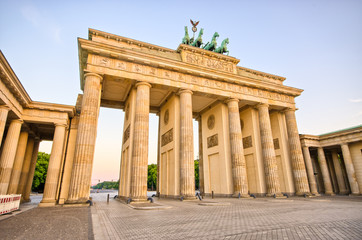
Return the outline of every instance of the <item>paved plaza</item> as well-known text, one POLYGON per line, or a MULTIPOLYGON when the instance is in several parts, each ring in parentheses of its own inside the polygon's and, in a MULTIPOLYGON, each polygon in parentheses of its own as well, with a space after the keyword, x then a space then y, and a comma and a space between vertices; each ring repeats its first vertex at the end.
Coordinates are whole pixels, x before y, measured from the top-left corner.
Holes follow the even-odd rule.
POLYGON ((118 192, 113 192, 91 193, 95 204, 91 207, 76 208, 68 207, 35 208, 5 219, 0 220, 0 239, 156 239, 362 239, 362 197, 354 197, 342 196, 307 198, 294 197, 286 199, 261 198, 253 199, 232 199, 228 198, 206 199, 202 202, 216 202, 214 206, 199 206, 200 201, 181 202, 176 200, 155 199, 157 203, 171 208, 159 210, 136 210, 113 199, 113 196, 118 192), (106 202, 108 193, 111 197, 109 203, 106 202))

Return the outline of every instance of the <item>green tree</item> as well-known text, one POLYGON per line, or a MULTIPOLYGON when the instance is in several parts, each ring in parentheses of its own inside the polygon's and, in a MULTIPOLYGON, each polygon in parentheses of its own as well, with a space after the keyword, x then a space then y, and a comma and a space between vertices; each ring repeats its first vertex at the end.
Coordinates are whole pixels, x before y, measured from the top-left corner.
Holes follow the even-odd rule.
POLYGON ((147 187, 153 191, 156 189, 157 181, 157 164, 152 164, 148 165, 148 176, 147 187))
POLYGON ((118 189, 119 187, 119 181, 115 182, 111 181, 106 181, 99 183, 96 185, 91 187, 94 189, 118 189))
POLYGON ((39 192, 43 192, 44 188, 45 181, 46 179, 48 166, 49 162, 50 154, 45 153, 43 152, 39 152, 38 155, 36 166, 35 170, 34 175, 32 186, 32 191, 39 192))
POLYGON ((198 190, 199 188, 199 160, 197 159, 198 160, 194 160, 195 177, 195 189, 198 190))

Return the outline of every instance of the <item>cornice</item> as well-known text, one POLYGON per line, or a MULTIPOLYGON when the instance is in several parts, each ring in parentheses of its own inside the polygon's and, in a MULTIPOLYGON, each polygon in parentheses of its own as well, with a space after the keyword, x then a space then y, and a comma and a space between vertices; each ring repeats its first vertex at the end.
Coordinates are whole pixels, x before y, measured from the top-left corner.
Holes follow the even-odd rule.
POLYGON ((88 39, 91 40, 93 36, 101 36, 107 39, 112 39, 121 42, 129 43, 128 44, 151 49, 156 50, 163 52, 166 52, 175 53, 175 50, 167 48, 152 44, 125 37, 113 34, 90 28, 88 30, 88 39))
POLYGON ((81 89, 83 89, 84 83, 83 76, 84 72, 83 72, 86 67, 86 61, 89 52, 97 55, 130 61, 145 65, 150 65, 155 66, 173 71, 182 72, 189 74, 193 74, 197 76, 208 77, 208 78, 224 82, 228 82, 251 87, 289 95, 295 97, 300 95, 303 91, 303 90, 274 83, 262 81, 263 80, 242 76, 236 74, 218 71, 212 69, 183 62, 171 59, 153 55, 138 51, 131 51, 133 50, 98 42, 94 42, 86 39, 78 38, 79 53, 81 89))
POLYGON ((75 113, 75 106, 59 104, 43 102, 39 102, 33 101, 27 107, 27 109, 34 109, 43 110, 60 112, 67 113, 70 118, 74 117, 75 113))
POLYGON ((260 71, 247 68, 239 66, 237 66, 237 69, 242 71, 250 73, 264 77, 272 78, 276 80, 282 81, 282 82, 287 79, 284 77, 283 77, 276 75, 268 73, 267 73, 260 71))
POLYGON ((30 97, 21 83, 11 67, 1 50, 0 51, 0 76, 2 80, 6 83, 9 90, 15 97, 22 106, 24 107, 32 101, 30 97))

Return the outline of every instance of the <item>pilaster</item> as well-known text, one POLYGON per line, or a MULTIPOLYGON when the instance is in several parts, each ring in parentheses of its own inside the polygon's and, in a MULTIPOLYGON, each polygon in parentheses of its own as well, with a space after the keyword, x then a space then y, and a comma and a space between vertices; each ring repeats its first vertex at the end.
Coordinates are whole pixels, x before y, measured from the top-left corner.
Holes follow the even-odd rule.
POLYGON ((195 193, 194 160, 193 137, 193 128, 192 101, 192 91, 188 90, 179 90, 180 100, 180 167, 181 171, 180 178, 181 183, 180 194, 186 199, 190 199, 195 198, 195 193))
POLYGON ((7 192, 11 175, 14 162, 18 143, 19 138, 20 134, 21 126, 23 122, 22 120, 12 120, 10 124, 4 144, 2 154, 1 152, 0 165, 0 195, 4 195, 8 193, 7 192))
POLYGON ((11 176, 8 189, 7 194, 16 194, 17 192, 19 182, 23 165, 28 139, 28 132, 23 131, 20 134, 19 140, 16 153, 11 176))
POLYGON ((102 76, 94 73, 87 73, 84 75, 85 81, 84 90, 82 102, 82 106, 79 121, 75 152, 69 192, 67 203, 85 203, 89 198, 89 187, 90 189, 92 171, 97 130, 98 119, 100 104, 102 84, 101 86, 102 76))
POLYGON ((248 182, 247 177, 246 164, 244 155, 244 151, 242 143, 242 134, 240 122, 240 117, 238 101, 237 99, 230 99, 226 102, 228 107, 229 125, 229 133, 231 152, 231 156, 232 170, 234 191, 233 196, 236 197, 240 194, 243 197, 249 197, 248 191, 248 182))
POLYGON ((356 177, 356 175, 350 152, 349 147, 347 143, 342 143, 341 145, 343 157, 347 173, 348 178, 350 185, 352 194, 354 195, 358 195, 360 194, 359 187, 356 177))
POLYGON ((329 172, 325 156, 324 151, 322 147, 319 147, 318 150, 318 160, 322 174, 325 190, 325 194, 328 195, 334 195, 329 172))
POLYGON ((135 112, 134 133, 133 143, 132 158, 132 162, 130 192, 130 196, 133 201, 145 201, 147 198, 147 183, 148 149, 149 121, 150 97, 150 91, 151 85, 145 82, 140 82, 135 85, 136 89, 137 87, 136 98, 135 112))
POLYGON ((31 162, 34 145, 34 138, 28 138, 24 160, 18 187, 17 192, 17 194, 23 194, 25 187, 29 171, 31 162))
POLYGON ((348 193, 344 180, 342 171, 341 166, 339 162, 338 155, 336 150, 333 150, 332 153, 332 158, 336 175, 337 180, 339 189, 339 194, 346 194, 348 193))
POLYGON ((55 130, 53 140, 52 148, 48 167, 46 180, 44 189, 43 198, 39 206, 51 206, 56 204, 58 183, 61 165, 62 155, 64 146, 66 129, 66 124, 60 124, 55 126, 55 130))
POLYGON ((310 194, 310 190, 309 188, 307 175, 302 152, 297 124, 295 114, 295 109, 289 109, 285 111, 285 113, 289 146, 293 173, 296 190, 296 195, 310 194))
POLYGON ((3 135, 5 128, 6 123, 9 110, 9 108, 5 106, 0 106, 0 145, 1 147, 3 135))
POLYGON ((314 173, 312 162, 309 150, 310 149, 306 146, 304 146, 303 149, 305 164, 307 171, 308 176, 309 184, 311 191, 312 194, 317 195, 319 194, 317 188, 317 186, 314 173))
POLYGON ((278 173, 278 169, 276 159, 273 140, 270 120, 269 113, 269 104, 259 104, 257 107, 259 114, 259 122, 262 152, 263 157, 264 161, 264 166, 266 182, 267 190, 267 196, 282 196, 280 189, 280 185, 278 173))
POLYGON ((31 189, 35 171, 38 154, 39 147, 40 143, 40 140, 39 139, 35 139, 34 146, 32 151, 31 164, 30 162, 29 172, 27 176, 26 184, 24 190, 22 194, 22 200, 26 202, 30 201, 30 197, 31 189))

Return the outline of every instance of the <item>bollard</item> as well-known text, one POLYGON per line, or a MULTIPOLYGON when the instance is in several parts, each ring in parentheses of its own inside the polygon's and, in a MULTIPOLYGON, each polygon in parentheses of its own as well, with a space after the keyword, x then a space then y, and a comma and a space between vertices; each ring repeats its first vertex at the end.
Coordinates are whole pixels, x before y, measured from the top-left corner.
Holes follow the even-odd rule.
POLYGON ((212 191, 212 199, 214 199, 214 191, 212 191))
POLYGON ((109 194, 107 194, 107 203, 109 203, 109 194))

